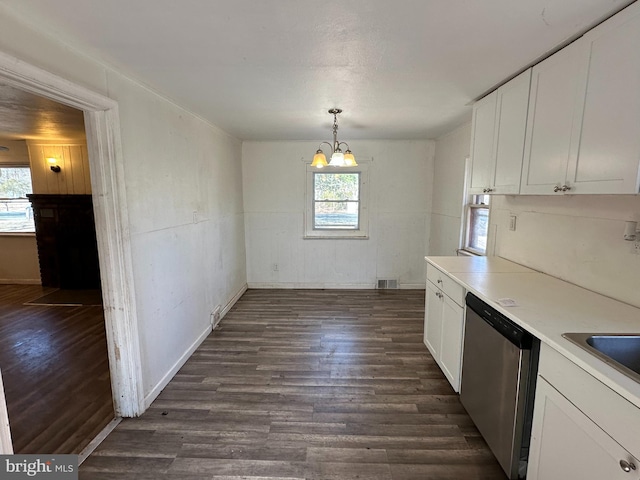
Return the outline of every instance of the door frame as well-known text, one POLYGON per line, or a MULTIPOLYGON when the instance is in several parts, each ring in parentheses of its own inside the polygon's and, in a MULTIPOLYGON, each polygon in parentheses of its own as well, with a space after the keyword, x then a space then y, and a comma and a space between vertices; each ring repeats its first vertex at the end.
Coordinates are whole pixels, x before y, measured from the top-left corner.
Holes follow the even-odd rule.
MULTIPOLYGON (((144 400, 140 348, 137 322, 129 224, 126 196, 123 155, 122 154, 118 105, 116 101, 4 53, 0 51, 0 82, 36 94, 83 111, 88 147, 92 193, 101 277, 104 314, 114 408, 117 416, 131 417, 140 415, 144 410, 144 400)), ((6 412, 6 401, 0 373, 0 453, 12 453, 9 424, 6 412)))

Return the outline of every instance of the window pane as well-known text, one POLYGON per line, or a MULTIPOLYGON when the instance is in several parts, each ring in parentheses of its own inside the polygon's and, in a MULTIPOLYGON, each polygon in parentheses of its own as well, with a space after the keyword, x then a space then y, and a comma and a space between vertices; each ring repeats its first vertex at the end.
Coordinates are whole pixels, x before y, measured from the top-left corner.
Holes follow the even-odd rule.
POLYGON ((359 226, 359 173, 314 173, 314 224, 313 229, 346 229, 357 230, 359 226))
POLYGON ((25 195, 32 193, 30 169, 27 167, 0 167, 0 232, 34 232, 35 230, 31 205, 25 195))
POLYGON ((488 227, 488 220, 489 212, 488 208, 469 208, 469 226, 468 247, 483 253, 485 254, 486 250, 488 227))
POLYGON ((337 200, 342 201, 346 200, 359 201, 359 173, 314 173, 314 200, 337 200))
POLYGON ((359 224, 358 211, 358 202, 315 202, 315 210, 314 215, 315 223, 314 228, 329 228, 352 229, 358 229, 359 224))

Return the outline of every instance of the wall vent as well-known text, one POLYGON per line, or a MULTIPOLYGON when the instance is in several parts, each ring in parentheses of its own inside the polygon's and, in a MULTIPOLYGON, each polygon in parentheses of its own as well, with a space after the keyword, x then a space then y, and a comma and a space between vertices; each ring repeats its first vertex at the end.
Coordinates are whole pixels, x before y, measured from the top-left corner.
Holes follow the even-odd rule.
POLYGON ((377 282, 377 289, 397 289, 398 287, 398 283, 397 279, 378 279, 377 282))

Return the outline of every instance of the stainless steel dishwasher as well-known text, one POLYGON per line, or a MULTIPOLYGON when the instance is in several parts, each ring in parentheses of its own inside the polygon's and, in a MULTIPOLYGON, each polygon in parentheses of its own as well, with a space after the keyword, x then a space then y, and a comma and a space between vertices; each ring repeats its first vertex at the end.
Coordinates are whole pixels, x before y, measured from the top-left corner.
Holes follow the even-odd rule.
POLYGON ((460 400, 502 467, 510 479, 524 478, 526 473, 539 351, 539 340, 477 297, 470 293, 466 297, 466 319, 460 400))

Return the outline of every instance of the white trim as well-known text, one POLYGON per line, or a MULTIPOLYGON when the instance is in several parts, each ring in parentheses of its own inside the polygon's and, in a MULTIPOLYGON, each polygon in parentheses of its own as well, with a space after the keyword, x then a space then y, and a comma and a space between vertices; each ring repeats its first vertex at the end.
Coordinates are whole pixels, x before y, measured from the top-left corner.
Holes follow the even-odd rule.
MULTIPOLYGON (((208 336, 212 331, 212 325, 208 325, 207 327, 192 344, 174 364, 168 372, 156 385, 144 399, 145 410, 149 407, 161 392, 165 388, 175 375, 208 336)), ((247 287, 246 283, 232 298, 221 311, 221 320, 246 291, 248 287, 247 287)))
POLYGON ((144 411, 143 385, 135 302, 125 184, 117 102, 104 96, 4 53, 0 52, 0 79, 3 83, 84 111, 89 155, 90 171, 103 294, 105 322, 115 414, 119 416, 137 416, 144 411))
POLYGON ((467 220, 467 205, 469 201, 469 196, 468 191, 470 183, 471 167, 471 156, 465 156, 465 164, 463 184, 461 208, 461 219, 459 236, 458 249, 464 249, 466 242, 467 220))
POLYGON ((247 290, 249 285, 245 284, 243 286, 222 309, 221 312, 220 319, 224 318, 224 317, 237 302, 247 290))
POLYGON ((0 373, 0 454, 14 454, 9 423, 8 414, 6 406, 6 402, 1 372, 0 373))
POLYGON ((146 396, 144 400, 144 407, 145 411, 149 407, 180 369, 193 354, 201 344, 209 335, 212 331, 212 326, 208 325, 206 328, 188 348, 163 377, 152 389, 146 396))
POLYGON ((257 282, 255 283, 249 283, 247 288, 254 289, 375 289, 376 285, 375 283, 342 284, 326 283, 312 283, 290 282, 257 282))
MULTIPOLYGON (((376 283, 339 284, 337 283, 312 283, 290 282, 273 283, 269 282, 258 282, 254 283, 249 283, 247 288, 254 289, 334 289, 338 290, 359 289, 363 289, 376 290, 376 283)), ((410 283, 406 284, 400 284, 397 289, 420 289, 424 290, 426 288, 426 284, 417 284, 410 283)), ((391 291, 396 289, 387 289, 391 291)))

